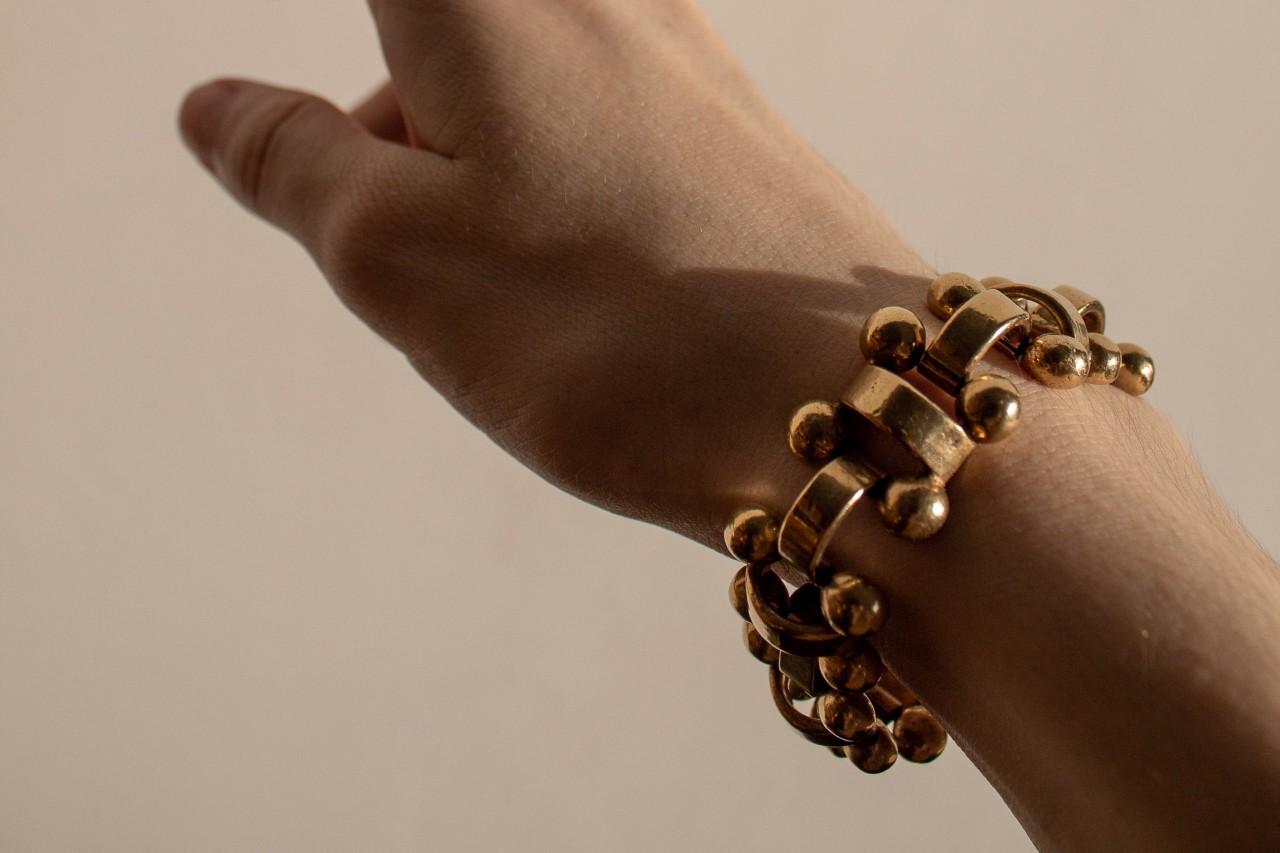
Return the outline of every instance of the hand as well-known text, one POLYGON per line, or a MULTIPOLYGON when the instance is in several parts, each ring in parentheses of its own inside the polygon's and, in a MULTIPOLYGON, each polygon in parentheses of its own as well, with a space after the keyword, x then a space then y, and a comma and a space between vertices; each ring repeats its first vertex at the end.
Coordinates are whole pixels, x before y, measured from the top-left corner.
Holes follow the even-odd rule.
POLYGON ((223 184, 250 209, 290 232, 309 250, 345 304, 408 357, 413 366, 460 411, 516 457, 554 483, 592 502, 671 527, 712 545, 734 508, 751 500, 784 505, 807 475, 786 451, 785 426, 796 404, 835 395, 857 364, 856 332, 864 314, 892 300, 890 279, 853 271, 875 267, 925 275, 929 271, 878 213, 770 107, 692 4, 681 0, 608 3, 591 0, 383 0, 372 5, 392 82, 349 115, 311 95, 243 81, 217 81, 190 94, 180 120, 188 143, 223 184))
MULTIPOLYGON (((416 369, 470 419, 528 466, 581 497, 715 544, 730 513, 745 502, 784 510, 810 471, 787 452, 784 427, 799 402, 833 398, 858 367, 856 333, 866 313, 889 303, 921 308, 929 270, 880 215, 771 109, 687 0, 382 0, 372 3, 392 82, 350 115, 313 96, 242 81, 220 81, 191 93, 182 112, 183 131, 198 156, 242 202, 302 241, 351 310, 404 352, 416 369)), ((946 531, 923 545, 893 540, 869 512, 849 521, 832 553, 881 589, 894 610, 876 645, 1001 790, 1039 844, 1085 849, 1266 848, 1276 808, 1280 741, 1275 735, 1280 591, 1274 564, 1245 535, 1201 478, 1186 447, 1152 407, 1096 384, 1059 395, 1020 380, 1028 421, 993 453, 975 453, 949 485, 954 507, 946 531)))

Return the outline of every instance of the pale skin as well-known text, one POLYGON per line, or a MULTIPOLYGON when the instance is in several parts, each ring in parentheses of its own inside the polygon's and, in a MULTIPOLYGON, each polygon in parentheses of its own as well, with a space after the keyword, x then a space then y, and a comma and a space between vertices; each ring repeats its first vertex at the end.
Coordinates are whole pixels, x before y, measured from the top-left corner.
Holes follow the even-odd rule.
MULTIPOLYGON (((752 503, 784 510, 810 471, 786 449, 784 427, 797 404, 834 397, 859 364, 856 333, 868 313, 894 303, 921 312, 931 270, 876 209, 773 110, 688 0, 373 0, 372 7, 392 81, 350 114, 315 96, 248 81, 216 81, 189 94, 180 117, 184 136, 196 155, 245 206, 302 242, 348 308, 403 352, 421 376, 502 447, 556 485, 606 508, 666 526, 714 548, 733 510, 752 503)), ((877 646, 1001 793, 1042 850, 1263 850, 1280 845, 1280 573, 1205 482, 1183 441, 1151 406, 1108 386, 1049 392, 992 359, 1024 394, 1024 422, 1008 441, 976 452, 951 484, 952 515, 943 533, 923 544, 896 540, 867 512, 851 520, 836 547, 837 559, 878 585, 892 609, 877 646)))

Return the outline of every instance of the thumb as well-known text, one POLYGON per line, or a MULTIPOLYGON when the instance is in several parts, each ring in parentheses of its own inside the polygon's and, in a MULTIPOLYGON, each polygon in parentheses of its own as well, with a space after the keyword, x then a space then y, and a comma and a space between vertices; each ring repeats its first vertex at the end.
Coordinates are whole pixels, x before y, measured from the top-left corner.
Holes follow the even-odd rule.
POLYGON ((179 120, 182 136, 193 152, 231 194, 252 211, 294 235, 309 248, 315 249, 318 233, 328 213, 361 168, 380 153, 383 145, 333 104, 309 94, 241 80, 218 80, 192 90, 183 101, 179 120))

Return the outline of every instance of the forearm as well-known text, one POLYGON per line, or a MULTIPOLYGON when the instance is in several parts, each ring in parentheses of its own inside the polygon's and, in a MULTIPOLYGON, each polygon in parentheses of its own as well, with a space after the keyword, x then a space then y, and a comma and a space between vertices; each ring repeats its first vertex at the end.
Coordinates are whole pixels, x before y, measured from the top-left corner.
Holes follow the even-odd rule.
POLYGON ((1041 849, 1257 849, 1275 846, 1280 808, 1280 642, 1280 574, 1209 489, 1182 440, 1149 403, 1104 386, 1052 392, 1018 376, 1011 362, 1005 365, 1024 393, 1023 422, 1007 441, 978 449, 950 484, 952 515, 940 535, 920 544, 887 535, 873 509, 855 513, 835 546, 837 561, 873 581, 888 601, 891 614, 877 642, 886 659, 935 712, 1004 796, 1041 849))

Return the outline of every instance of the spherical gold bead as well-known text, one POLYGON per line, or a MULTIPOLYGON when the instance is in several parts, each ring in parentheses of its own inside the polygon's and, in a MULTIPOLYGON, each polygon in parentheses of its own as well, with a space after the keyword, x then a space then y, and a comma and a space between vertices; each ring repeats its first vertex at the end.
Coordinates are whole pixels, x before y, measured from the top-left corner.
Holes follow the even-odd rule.
POLYGON ((1134 396, 1140 396, 1148 390, 1154 381, 1155 368, 1153 359, 1147 351, 1138 345, 1129 343, 1120 343, 1119 347, 1122 357, 1122 364, 1119 374, 1114 383, 1117 387, 1134 396))
POLYGON ((858 735, 845 749, 846 754, 857 767, 867 773, 879 773, 885 771, 896 762, 898 755, 897 747, 892 734, 886 726, 877 722, 871 729, 858 735))
POLYGON ((936 278, 930 285, 927 296, 927 304, 931 312, 936 316, 943 319, 949 318, 953 312, 986 287, 982 283, 967 275, 960 273, 947 273, 936 278))
POLYGON ((873 704, 865 695, 859 694, 845 695, 837 693, 829 693, 818 697, 816 703, 817 716, 830 733, 839 738, 851 741, 877 724, 873 704))
POLYGON ((769 665, 777 664, 779 656, 779 651, 764 639, 749 622, 744 622, 742 634, 744 644, 751 655, 759 661, 769 665))
POLYGON ((750 616, 747 602, 746 585, 746 576, 747 566, 742 566, 735 574, 729 587, 729 599, 732 607, 744 621, 750 621, 750 616))
POLYGON ((1023 354, 1021 360, 1022 366, 1036 380, 1051 388, 1073 388, 1083 383, 1089 372, 1089 351, 1074 338, 1059 334, 1045 334, 1034 339, 1023 354))
POLYGON ((983 375, 967 381, 958 394, 956 404, 956 416, 970 437, 978 442, 991 443, 1006 437, 1018 424, 1020 417, 1020 397, 1011 382, 1001 376, 983 375))
POLYGON ((944 487, 941 482, 928 477, 894 479, 890 481, 879 502, 882 517, 891 531, 904 538, 911 540, 921 540, 936 534, 945 523, 949 512, 949 501, 944 487))
POLYGON ((792 417, 789 433, 789 444, 793 453, 811 462, 822 463, 830 460, 847 440, 849 433, 848 423, 837 406, 825 401, 814 401, 802 405, 792 417))
POLYGON ((779 525, 776 519, 767 511, 757 508, 751 508, 740 511, 725 529, 725 544, 730 554, 737 559, 749 563, 761 563, 776 559, 776 549, 779 525))
POLYGON ((863 641, 837 655, 827 656, 818 659, 819 670, 824 680, 835 690, 842 693, 861 693, 876 684, 885 668, 879 655, 871 645, 863 641))
POLYGON ((863 355, 870 363, 897 373, 905 372, 916 365, 924 351, 925 341, 925 329, 918 317, 909 310, 899 307, 886 307, 873 312, 864 323, 859 339, 859 345, 863 355))
POLYGON ((1090 347, 1090 367, 1087 382, 1097 384, 1108 384, 1115 381, 1120 372, 1122 364, 1122 354, 1119 347, 1109 338, 1099 332, 1091 332, 1088 336, 1090 347))
POLYGON ((885 619, 885 610, 879 594, 871 585, 860 578, 849 574, 839 574, 822 591, 822 611, 828 623, 837 631, 850 637, 862 637, 878 631, 885 619))
POLYGON ((893 730, 899 753, 907 760, 918 763, 924 763, 934 760, 944 749, 947 742, 947 734, 935 717, 924 706, 916 705, 904 709, 894 723, 893 730))

